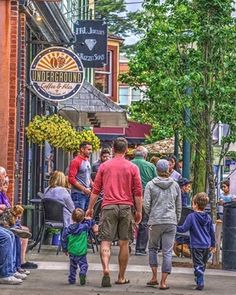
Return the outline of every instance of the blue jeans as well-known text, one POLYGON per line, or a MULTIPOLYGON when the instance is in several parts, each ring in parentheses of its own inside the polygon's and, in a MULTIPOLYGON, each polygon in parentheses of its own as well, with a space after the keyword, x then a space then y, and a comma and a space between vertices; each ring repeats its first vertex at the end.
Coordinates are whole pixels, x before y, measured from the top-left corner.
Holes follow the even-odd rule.
POLYGON ((142 218, 141 223, 139 225, 137 237, 136 244, 136 252, 145 251, 146 251, 147 246, 148 242, 149 234, 148 220, 149 217, 148 216, 145 212, 142 218))
POLYGON ((19 237, 17 236, 15 236, 15 242, 16 256, 15 263, 16 269, 22 268, 21 267, 21 241, 19 237))
POLYGON ((76 276, 78 265, 80 269, 79 275, 83 275, 86 276, 88 268, 87 258, 86 255, 80 256, 78 256, 70 255, 70 270, 68 279, 69 283, 74 284, 76 281, 76 276))
POLYGON ((73 192, 71 195, 71 197, 74 203, 75 208, 80 208, 85 211, 87 210, 89 203, 89 198, 90 200, 89 196, 86 195, 80 192, 73 192))
POLYGON ((196 284, 199 286, 204 286, 204 276, 207 260, 208 262, 209 254, 209 249, 202 249, 193 248, 191 251, 194 268, 194 272, 196 284))
POLYGON ((16 261, 16 255, 15 238, 14 234, 7 230, 2 227, 0 227, 0 277, 8 277, 13 275, 16 271, 15 267, 16 261))

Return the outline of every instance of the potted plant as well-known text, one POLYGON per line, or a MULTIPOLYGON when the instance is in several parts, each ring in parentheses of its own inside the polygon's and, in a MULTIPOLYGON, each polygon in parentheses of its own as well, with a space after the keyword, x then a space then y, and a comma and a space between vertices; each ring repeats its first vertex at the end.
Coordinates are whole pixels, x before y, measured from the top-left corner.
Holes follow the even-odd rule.
POLYGON ((57 247, 60 242, 61 235, 61 231, 60 229, 52 228, 48 228, 47 231, 47 235, 48 239, 47 244, 52 245, 57 245, 57 247))

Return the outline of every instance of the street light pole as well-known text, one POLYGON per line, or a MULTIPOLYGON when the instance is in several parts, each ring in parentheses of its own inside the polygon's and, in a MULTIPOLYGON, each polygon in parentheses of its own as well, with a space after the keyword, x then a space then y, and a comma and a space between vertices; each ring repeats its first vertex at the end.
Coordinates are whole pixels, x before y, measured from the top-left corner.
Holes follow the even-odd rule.
MULTIPOLYGON (((189 179, 190 175, 190 154, 191 156, 190 150, 191 152, 190 146, 190 142, 186 136, 186 134, 183 138, 183 171, 182 176, 189 179)), ((183 61, 185 69, 185 73, 189 76, 190 72, 189 61, 189 56, 188 58, 189 50, 196 49, 196 42, 190 42, 192 43, 184 44, 179 44, 178 49, 183 61)), ((188 106, 184 106, 184 115, 183 113, 184 120, 184 125, 186 129, 190 127, 190 121, 191 115, 190 110, 188 106)), ((192 94, 192 90, 189 84, 186 88, 185 92, 186 96, 190 99, 190 97, 192 94)), ((190 31, 185 31, 187 32, 184 32, 185 37, 190 37, 194 34, 190 31)))
POLYGON ((174 154, 177 160, 179 159, 179 135, 178 131, 175 131, 174 134, 174 154))
MULTIPOLYGON (((183 171, 182 176, 189 179, 190 175, 190 143, 188 139, 184 135, 183 142, 183 171)), ((190 124, 190 112, 189 108, 185 108, 184 113, 184 123, 187 128, 190 124)))
MULTIPOLYGON (((189 179, 190 177, 190 159, 191 153, 190 142, 186 136, 184 136, 183 139, 183 169, 182 176, 185 178, 189 179)), ((191 116, 189 108, 185 106, 184 109, 184 124, 187 129, 190 125, 190 116, 191 116)), ((187 54, 186 53, 184 60, 186 68, 186 74, 189 75, 189 62, 187 54)), ((191 91, 192 93, 191 87, 188 86, 186 89, 186 96, 189 97, 191 96, 191 91)))

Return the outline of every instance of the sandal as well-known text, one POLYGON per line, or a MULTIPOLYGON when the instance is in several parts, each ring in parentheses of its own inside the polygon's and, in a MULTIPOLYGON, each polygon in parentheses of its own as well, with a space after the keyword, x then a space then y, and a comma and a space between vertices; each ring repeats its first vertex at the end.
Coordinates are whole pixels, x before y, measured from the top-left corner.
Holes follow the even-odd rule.
POLYGON ((130 282, 130 280, 126 279, 123 280, 125 281, 116 281, 115 284, 121 285, 125 284, 129 284, 130 282))
POLYGON ((160 284, 156 281, 149 281, 145 284, 148 286, 156 286, 160 284))
POLYGON ((111 287, 110 276, 108 275, 104 275, 102 279, 101 286, 104 287, 111 287))
POLYGON ((167 290, 171 288, 168 286, 164 286, 166 287, 159 287, 160 290, 167 290))

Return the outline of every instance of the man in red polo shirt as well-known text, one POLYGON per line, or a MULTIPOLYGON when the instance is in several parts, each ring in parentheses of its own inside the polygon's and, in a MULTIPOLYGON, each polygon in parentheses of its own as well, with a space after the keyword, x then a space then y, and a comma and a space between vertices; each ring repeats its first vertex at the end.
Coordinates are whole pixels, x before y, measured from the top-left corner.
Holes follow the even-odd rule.
POLYGON ((138 167, 124 158, 124 156, 128 148, 128 144, 126 138, 117 138, 114 143, 113 147, 115 156, 114 158, 102 164, 99 169, 94 183, 89 205, 86 215, 88 217, 93 217, 93 208, 100 192, 103 190, 102 210, 99 228, 99 233, 101 240, 100 254, 103 270, 102 287, 111 287, 109 266, 111 243, 118 236, 120 249, 118 258, 119 266, 118 281, 117 279, 116 284, 126 284, 130 282, 125 277, 125 273, 128 262, 129 254, 129 233, 133 217, 131 208, 134 207, 135 211, 134 219, 137 224, 141 221, 142 215, 142 185, 138 167))

